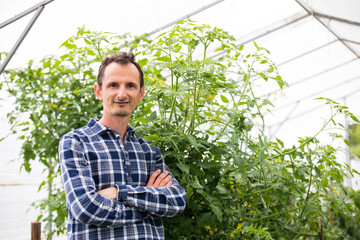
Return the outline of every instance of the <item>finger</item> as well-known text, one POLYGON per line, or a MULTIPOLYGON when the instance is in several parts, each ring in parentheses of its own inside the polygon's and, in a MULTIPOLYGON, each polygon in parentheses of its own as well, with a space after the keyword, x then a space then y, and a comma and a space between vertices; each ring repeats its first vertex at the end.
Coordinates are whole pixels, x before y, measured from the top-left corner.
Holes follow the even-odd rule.
POLYGON ((156 180, 154 184, 157 186, 161 185, 161 183, 169 174, 169 172, 167 171, 165 171, 159 175, 156 180))
POLYGON ((155 171, 150 177, 148 181, 147 186, 152 186, 157 178, 161 172, 161 170, 159 169, 155 171))
POLYGON ((171 181, 172 177, 170 174, 168 175, 160 182, 159 187, 161 187, 166 186, 169 181, 171 181))
POLYGON ((167 187, 168 187, 172 185, 172 181, 171 181, 167 182, 168 183, 164 186, 167 187))

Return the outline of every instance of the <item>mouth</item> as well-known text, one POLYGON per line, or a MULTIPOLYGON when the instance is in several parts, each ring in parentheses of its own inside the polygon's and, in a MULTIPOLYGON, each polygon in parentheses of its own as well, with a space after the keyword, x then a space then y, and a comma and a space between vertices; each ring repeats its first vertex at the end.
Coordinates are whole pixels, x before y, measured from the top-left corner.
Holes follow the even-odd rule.
POLYGON ((116 105, 120 106, 124 106, 129 104, 131 102, 125 101, 114 101, 113 103, 116 105))
POLYGON ((130 102, 113 102, 116 104, 128 104, 130 102))

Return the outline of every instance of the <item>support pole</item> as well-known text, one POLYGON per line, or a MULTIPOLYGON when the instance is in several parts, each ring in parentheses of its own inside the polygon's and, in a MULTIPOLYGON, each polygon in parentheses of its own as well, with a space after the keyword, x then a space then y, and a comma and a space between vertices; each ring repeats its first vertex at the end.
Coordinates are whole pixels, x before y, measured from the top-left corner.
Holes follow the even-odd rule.
POLYGON ((41 222, 37 222, 38 221, 34 222, 31 222, 31 240, 41 240, 41 222))

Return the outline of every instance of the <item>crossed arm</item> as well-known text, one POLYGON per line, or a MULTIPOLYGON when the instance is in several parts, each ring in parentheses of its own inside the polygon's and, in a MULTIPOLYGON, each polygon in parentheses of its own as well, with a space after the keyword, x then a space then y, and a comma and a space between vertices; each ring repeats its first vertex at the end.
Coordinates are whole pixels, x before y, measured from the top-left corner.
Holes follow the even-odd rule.
MULTIPOLYGON (((169 173, 168 171, 161 172, 160 168, 151 175, 146 186, 151 187, 159 188, 162 187, 168 187, 172 185, 172 180, 171 182, 172 177, 169 173)), ((112 187, 104 189, 97 191, 97 192, 104 197, 115 200, 117 199, 117 195, 118 191, 117 187, 112 187)))
POLYGON ((76 137, 67 136, 60 141, 59 150, 60 163, 65 192, 71 217, 85 224, 104 226, 115 226, 135 223, 140 222, 149 217, 171 217, 181 213, 185 209, 186 193, 174 178, 169 174, 168 170, 161 157, 156 158, 156 170, 150 177, 146 186, 116 185, 112 187, 97 191, 89 164, 84 155, 84 150, 82 144, 76 137))

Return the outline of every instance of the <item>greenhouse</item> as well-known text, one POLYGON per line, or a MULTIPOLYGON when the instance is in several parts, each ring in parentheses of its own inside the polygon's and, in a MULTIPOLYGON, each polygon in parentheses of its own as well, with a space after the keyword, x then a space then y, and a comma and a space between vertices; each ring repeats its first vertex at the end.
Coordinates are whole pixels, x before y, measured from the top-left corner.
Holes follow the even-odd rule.
MULTIPOLYGON (((3 156, 0 161, 1 217, 0 239, 99 239, 200 239, 360 239, 360 109, 358 105, 360 99, 360 2, 355 0, 342 1, 338 0, 202 0, 192 1, 138 0, 134 1, 54 0, 2 0, 0 12, 0 150, 3 156), (108 81, 109 66, 134 66, 119 62, 104 66, 103 75, 99 74, 106 57, 119 51, 132 52, 139 67, 140 77, 139 93, 127 87, 127 102, 106 101, 111 91, 96 78, 108 81), (68 157, 65 134, 95 123, 111 132, 111 142, 84 144, 82 158, 72 166, 68 157), (129 151, 128 134, 133 131, 147 142, 146 149, 156 150, 156 164, 164 159, 163 183, 150 184, 150 178, 160 179, 162 174, 156 175, 146 152, 133 145, 129 151), (82 196, 74 185, 78 180, 73 168, 89 169, 89 179, 81 174, 80 181, 86 193, 82 196), (105 116, 125 120, 127 134, 120 133, 105 116), (114 136, 121 140, 116 148, 121 157, 116 157, 125 172, 117 173, 113 150, 114 136), (134 107, 130 112, 115 114, 108 109, 115 105, 120 108, 134 107), (96 175, 95 162, 111 174, 96 175), (105 196, 104 190, 113 189, 115 183, 116 197, 105 196), (148 169, 141 169, 141 155, 146 156, 148 169), (126 219, 126 210, 138 214, 126 219), (106 163, 103 156, 111 156, 111 164, 106 163), (87 207, 100 201, 96 209, 87 207), (137 100, 131 100, 131 93, 136 95, 137 100), (159 205, 153 209, 153 201, 159 205)), ((74 148, 76 136, 69 146, 74 148)))

